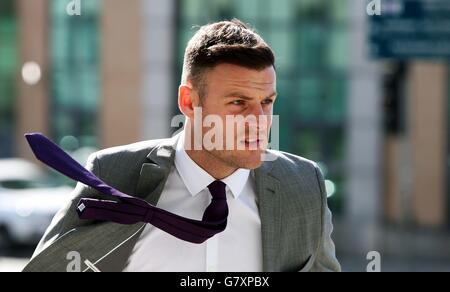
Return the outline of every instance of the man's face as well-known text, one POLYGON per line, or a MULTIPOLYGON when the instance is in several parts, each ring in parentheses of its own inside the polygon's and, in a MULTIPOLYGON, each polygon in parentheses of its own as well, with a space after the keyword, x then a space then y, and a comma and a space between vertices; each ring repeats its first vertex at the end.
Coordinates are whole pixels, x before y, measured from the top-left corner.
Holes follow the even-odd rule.
POLYGON ((272 66, 260 71, 249 69, 235 65, 227 64, 220 64, 204 74, 205 89, 205 96, 200 97, 200 105, 202 109, 203 122, 208 115, 215 115, 219 117, 223 126, 222 131, 223 150, 213 149, 205 147, 205 141, 214 141, 218 137, 206 136, 211 129, 218 125, 203 126, 203 145, 210 154, 230 166, 240 168, 255 169, 262 164, 261 155, 267 147, 270 128, 272 123, 273 105, 276 98, 276 73, 272 66), (240 118, 241 124, 237 122, 240 118))

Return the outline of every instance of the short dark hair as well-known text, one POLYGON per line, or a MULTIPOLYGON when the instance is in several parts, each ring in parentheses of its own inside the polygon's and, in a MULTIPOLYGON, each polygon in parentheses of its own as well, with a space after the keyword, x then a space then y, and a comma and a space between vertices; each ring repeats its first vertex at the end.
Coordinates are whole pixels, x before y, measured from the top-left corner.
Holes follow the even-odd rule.
POLYGON ((206 70, 211 69, 218 65, 226 63, 245 67, 250 69, 261 70, 271 66, 275 66, 275 59, 273 51, 270 47, 254 30, 250 28, 238 19, 234 19, 229 21, 222 21, 202 26, 190 40, 187 45, 185 52, 184 58, 182 82, 191 81, 193 86, 197 89, 201 97, 206 94, 204 80, 203 76, 206 70))

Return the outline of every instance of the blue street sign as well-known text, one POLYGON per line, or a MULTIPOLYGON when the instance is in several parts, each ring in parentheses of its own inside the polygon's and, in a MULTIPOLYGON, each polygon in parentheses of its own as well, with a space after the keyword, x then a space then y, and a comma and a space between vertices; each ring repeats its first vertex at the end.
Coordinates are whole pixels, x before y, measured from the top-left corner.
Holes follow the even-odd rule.
POLYGON ((450 0, 381 0, 381 15, 377 15, 369 16, 369 30, 370 54, 373 58, 380 59, 398 59, 402 60, 419 59, 450 59, 450 0))

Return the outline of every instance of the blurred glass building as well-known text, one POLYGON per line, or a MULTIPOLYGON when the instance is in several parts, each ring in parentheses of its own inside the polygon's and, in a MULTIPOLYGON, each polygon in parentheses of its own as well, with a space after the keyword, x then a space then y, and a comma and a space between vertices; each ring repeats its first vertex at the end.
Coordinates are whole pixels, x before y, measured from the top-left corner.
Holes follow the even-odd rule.
POLYGON ((448 182, 449 153, 448 148, 448 126, 450 117, 447 61, 394 60, 384 61, 371 59, 369 54, 367 0, 150 0, 131 1, 109 0, 81 0, 81 15, 68 16, 66 9, 70 0, 1 0, 0 8, 0 157, 20 156, 31 159, 31 154, 22 136, 24 132, 38 131, 46 133, 65 148, 72 151, 84 147, 102 148, 148 139, 167 137, 175 130, 170 124, 172 117, 178 113, 176 100, 184 48, 198 26, 217 20, 238 18, 254 27, 276 52, 279 99, 274 112, 280 116, 280 148, 319 162, 326 176, 329 202, 335 216, 335 236, 338 252, 344 259, 344 268, 364 270, 367 251, 376 250, 387 257, 400 259, 395 268, 414 269, 414 260, 450 261, 450 249, 446 248, 450 242, 448 200, 450 193, 448 182))

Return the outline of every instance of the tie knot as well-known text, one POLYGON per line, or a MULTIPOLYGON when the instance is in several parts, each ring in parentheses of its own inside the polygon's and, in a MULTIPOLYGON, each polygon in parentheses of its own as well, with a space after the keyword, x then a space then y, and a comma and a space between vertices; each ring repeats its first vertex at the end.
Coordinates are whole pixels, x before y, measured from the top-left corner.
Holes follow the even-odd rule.
POLYGON ((208 188, 211 194, 214 199, 226 199, 226 184, 219 180, 217 180, 208 185, 208 188))

